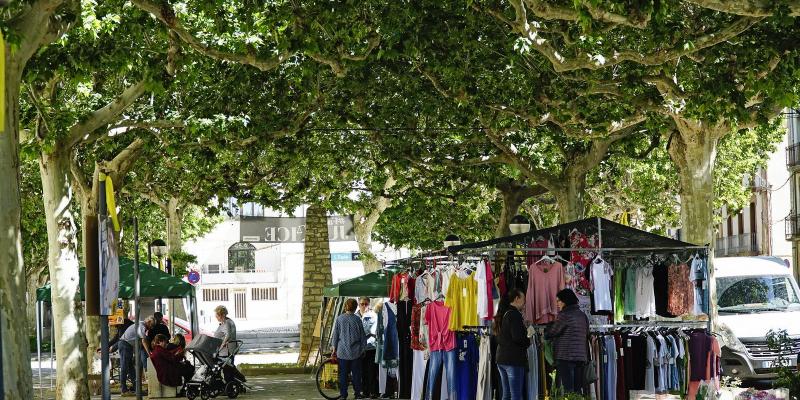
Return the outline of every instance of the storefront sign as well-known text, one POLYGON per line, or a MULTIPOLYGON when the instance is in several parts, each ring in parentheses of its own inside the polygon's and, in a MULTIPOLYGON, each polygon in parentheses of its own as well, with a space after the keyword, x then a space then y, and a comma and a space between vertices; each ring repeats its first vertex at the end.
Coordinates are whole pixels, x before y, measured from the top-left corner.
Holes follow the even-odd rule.
MULTIPOLYGON (((304 242, 306 229, 305 218, 277 217, 243 217, 240 221, 240 240, 244 242, 275 243, 300 243, 304 242)), ((355 241, 352 216, 330 216, 328 222, 329 240, 333 242, 350 241, 355 241)))

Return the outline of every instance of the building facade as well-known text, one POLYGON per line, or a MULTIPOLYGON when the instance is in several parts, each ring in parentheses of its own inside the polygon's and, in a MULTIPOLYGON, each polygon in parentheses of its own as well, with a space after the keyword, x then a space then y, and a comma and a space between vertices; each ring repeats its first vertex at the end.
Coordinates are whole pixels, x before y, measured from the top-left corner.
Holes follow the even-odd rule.
POLYGON ((749 204, 741 210, 730 210, 726 208, 720 209, 721 221, 716 230, 715 257, 736 256, 773 256, 781 258, 794 265, 798 265, 793 253, 789 226, 795 203, 795 186, 791 180, 795 179, 786 166, 792 143, 794 125, 791 120, 787 119, 786 127, 787 133, 771 155, 765 167, 760 169, 751 177, 743 177, 743 184, 751 190, 751 198, 749 204), (787 233, 781 232, 784 227, 787 233))
MULTIPOLYGON (((213 309, 219 305, 227 306, 229 317, 235 320, 238 330, 254 330, 266 328, 294 326, 299 325, 302 296, 304 247, 302 242, 264 243, 250 241, 247 224, 254 219, 266 217, 281 217, 280 214, 255 204, 249 203, 239 208, 233 217, 228 217, 205 235, 184 245, 183 250, 198 257, 194 267, 200 274, 200 280, 197 285, 199 322, 202 330, 212 330, 217 328, 213 309)), ((363 264, 358 260, 358 245, 355 241, 330 241, 333 283, 364 274, 363 264)), ((388 259, 407 257, 407 252, 397 252, 391 249, 385 249, 376 243, 374 250, 379 258, 388 259)), ((300 207, 294 215, 304 216, 306 207, 300 207)))
POLYGON ((800 271, 798 267, 800 260, 800 254, 798 254, 798 244, 800 241, 800 109, 795 108, 784 111, 787 128, 787 142, 786 146, 785 159, 787 170, 789 177, 790 196, 789 211, 785 219, 785 238, 791 242, 793 259, 794 273, 796 278, 800 278, 800 271))

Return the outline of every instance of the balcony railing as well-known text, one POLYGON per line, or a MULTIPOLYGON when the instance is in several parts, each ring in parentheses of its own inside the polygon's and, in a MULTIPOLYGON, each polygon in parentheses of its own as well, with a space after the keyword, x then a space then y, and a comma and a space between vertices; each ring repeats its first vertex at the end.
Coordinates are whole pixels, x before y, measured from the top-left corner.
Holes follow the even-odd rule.
POLYGON ((727 256, 726 238, 717 238, 716 240, 715 255, 717 257, 727 256))
POLYGON ((746 233, 735 236, 738 238, 738 242, 736 252, 739 255, 757 255, 759 251, 757 244, 757 235, 750 233, 746 233))
POLYGON ((800 215, 796 214, 791 214, 785 218, 785 236, 787 240, 800 239, 800 215))
POLYGON ((800 143, 795 143, 786 147, 786 165, 790 167, 794 167, 800 165, 800 143))
POLYGON ((758 255, 759 253, 758 243, 756 234, 750 233, 744 233, 742 234, 716 239, 716 243, 715 256, 723 257, 724 256, 747 256, 758 255))

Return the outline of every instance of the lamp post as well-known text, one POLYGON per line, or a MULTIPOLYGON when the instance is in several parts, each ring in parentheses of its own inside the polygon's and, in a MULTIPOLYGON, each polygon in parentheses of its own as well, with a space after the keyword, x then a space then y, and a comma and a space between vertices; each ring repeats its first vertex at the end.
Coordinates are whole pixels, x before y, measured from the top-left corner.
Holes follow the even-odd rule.
POLYGON ((525 216, 519 215, 515 215, 512 219, 509 225, 509 229, 511 233, 515 235, 517 234, 526 233, 531 230, 531 224, 529 220, 525 216))
MULTIPOLYGON (((148 264, 152 265, 152 256, 155 255, 158 259, 167 253, 167 246, 165 242, 161 239, 156 239, 148 244, 148 264)), ((158 298, 157 306, 155 311, 162 312, 162 299, 158 298)))

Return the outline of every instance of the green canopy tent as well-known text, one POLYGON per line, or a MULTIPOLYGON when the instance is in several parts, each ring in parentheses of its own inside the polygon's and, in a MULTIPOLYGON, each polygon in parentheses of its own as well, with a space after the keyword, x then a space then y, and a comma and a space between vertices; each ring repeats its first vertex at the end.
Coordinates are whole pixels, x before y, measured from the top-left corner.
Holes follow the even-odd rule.
MULTIPOLYGON (((197 307, 194 286, 157 268, 145 263, 139 262, 140 274, 140 297, 165 298, 186 298, 188 302, 192 334, 196 336, 199 332, 196 313, 197 307)), ((135 293, 134 261, 120 256, 119 261, 119 297, 128 300, 134 299, 135 293)), ((49 282, 36 290, 37 304, 37 350, 39 361, 39 378, 41 386, 41 329, 43 308, 42 303, 51 301, 51 286, 49 282)), ((85 282, 85 268, 79 268, 79 292, 81 300, 85 300, 84 290, 85 282)), ((51 334, 50 356, 52 361, 53 342, 51 334)))
MULTIPOLYGON (((194 294, 194 287, 190 284, 161 270, 148 264, 140 262, 140 274, 141 290, 140 297, 183 298, 191 298, 194 294)), ((119 257, 119 274, 120 278, 119 297, 123 299, 134 299, 134 263, 131 259, 119 257)), ((51 291, 50 282, 37 289, 37 300, 47 302, 51 300, 51 291)), ((83 292, 85 279, 85 269, 81 267, 79 291, 82 300, 86 300, 83 292)))
POLYGON ((334 316, 340 314, 346 297, 379 297, 383 298, 388 297, 390 283, 397 270, 391 269, 380 269, 382 270, 372 272, 328 286, 323 289, 323 299, 317 326, 319 330, 320 345, 318 351, 317 357, 324 353, 323 348, 329 341, 333 325, 334 316))
POLYGON ((375 297, 388 297, 389 287, 390 282, 396 271, 384 269, 378 271, 372 272, 325 287, 323 291, 323 296, 328 297, 356 297, 360 296, 375 297))

